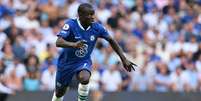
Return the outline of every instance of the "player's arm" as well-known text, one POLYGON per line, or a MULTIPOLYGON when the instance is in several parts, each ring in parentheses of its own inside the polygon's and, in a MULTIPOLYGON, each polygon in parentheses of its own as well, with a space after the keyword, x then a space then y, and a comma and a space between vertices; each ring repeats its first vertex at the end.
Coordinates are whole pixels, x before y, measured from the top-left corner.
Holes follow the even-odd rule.
POLYGON ((115 40, 111 37, 107 31, 103 26, 99 24, 98 29, 99 27, 99 37, 102 38, 103 38, 108 41, 113 49, 119 56, 122 62, 125 69, 130 72, 132 68, 134 70, 135 70, 134 67, 134 66, 138 66, 137 65, 128 60, 126 60, 128 59, 124 56, 123 51, 115 40))
POLYGON ((62 37, 58 37, 56 41, 56 46, 58 47, 67 48, 71 47, 72 48, 79 48, 83 47, 86 42, 87 41, 81 40, 76 42, 72 42, 64 40, 62 37))
POLYGON ((71 32, 71 26, 70 25, 71 21, 69 20, 67 21, 66 22, 60 32, 58 33, 57 34, 58 37, 56 41, 56 45, 57 47, 68 48, 78 48, 83 47, 83 46, 85 42, 86 41, 81 40, 76 42, 73 42, 65 40, 66 39, 71 37, 69 36, 71 32))
POLYGON ((109 36, 105 38, 110 44, 111 46, 114 50, 120 57, 121 60, 125 60, 126 58, 124 55, 122 50, 116 41, 110 36, 109 36))
POLYGON ((124 56, 123 51, 115 40, 109 35, 106 37, 105 38, 110 44, 113 49, 119 56, 122 62, 125 69, 130 72, 132 68, 134 70, 135 70, 133 66, 137 66, 137 65, 128 60, 126 60, 128 59, 124 56))

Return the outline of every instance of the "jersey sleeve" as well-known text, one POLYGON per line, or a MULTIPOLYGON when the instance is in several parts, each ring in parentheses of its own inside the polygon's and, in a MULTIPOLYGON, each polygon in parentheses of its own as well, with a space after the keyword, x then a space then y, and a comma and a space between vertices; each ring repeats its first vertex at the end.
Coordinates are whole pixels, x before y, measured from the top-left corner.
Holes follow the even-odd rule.
POLYGON ((108 32, 103 25, 99 24, 99 37, 104 38, 105 38, 109 37, 109 33, 108 32))
POLYGON ((58 35, 56 36, 61 37, 65 39, 69 36, 71 30, 70 23, 71 25, 70 21, 66 21, 62 28, 61 29, 59 33, 56 34, 58 35))

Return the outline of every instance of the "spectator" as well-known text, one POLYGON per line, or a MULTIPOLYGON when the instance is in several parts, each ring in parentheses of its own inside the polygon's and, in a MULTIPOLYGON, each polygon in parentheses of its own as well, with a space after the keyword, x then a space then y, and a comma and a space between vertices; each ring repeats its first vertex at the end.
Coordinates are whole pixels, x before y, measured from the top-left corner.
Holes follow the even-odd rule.
POLYGON ((26 68, 28 72, 34 72, 39 70, 39 61, 38 57, 34 55, 32 55, 28 56, 29 57, 25 60, 26 66, 26 68))
POLYGON ((142 68, 140 68, 139 72, 134 73, 134 71, 131 76, 133 77, 132 80, 132 84, 131 82, 132 85, 131 86, 134 91, 147 91, 153 89, 150 87, 154 84, 150 84, 153 82, 151 82, 151 78, 146 74, 146 65, 142 66, 142 68))
POLYGON ((40 90, 40 81, 38 72, 34 71, 32 72, 28 72, 26 77, 25 78, 23 83, 24 87, 24 90, 27 91, 36 91, 40 90))
POLYGON ((69 18, 73 18, 77 17, 77 10, 80 3, 76 0, 69 0, 69 3, 67 11, 67 15, 69 18))
POLYGON ((55 84, 57 83, 51 81, 55 81, 56 77, 56 68, 54 64, 49 64, 49 65, 48 69, 43 72, 42 71, 41 82, 42 84, 41 85, 43 90, 53 91, 55 87, 55 84))
POLYGON ((45 4, 41 5, 39 9, 42 11, 41 17, 45 17, 46 18, 42 20, 48 20, 50 24, 50 26, 52 26, 56 24, 57 23, 57 19, 59 15, 58 9, 59 11, 58 7, 53 5, 53 0, 47 0, 49 1, 45 4))
POLYGON ((38 56, 32 55, 31 55, 27 58, 26 62, 27 74, 25 78, 23 83, 24 87, 24 90, 29 91, 35 91, 40 90, 40 77, 39 79, 40 75, 39 70, 38 64, 39 66, 39 61, 37 57, 38 56))
POLYGON ((195 66, 191 60, 189 62, 188 60, 186 64, 185 65, 186 71, 185 69, 181 75, 182 80, 183 84, 183 87, 186 92, 195 92, 197 90, 198 84, 198 76, 195 66))
POLYGON ((161 92, 166 92, 170 90, 170 86, 171 86, 170 80, 169 71, 166 65, 167 64, 162 63, 158 63, 157 66, 158 72, 155 77, 154 84, 155 82, 155 87, 156 91, 161 92))
POLYGON ((3 62, 1 58, 0 59, 0 98, 2 101, 6 101, 8 94, 10 94, 14 93, 14 91, 6 86, 5 83, 6 78, 5 77, 5 72, 6 66, 3 62))
POLYGON ((182 80, 182 76, 181 78, 182 71, 181 67, 178 66, 175 71, 174 71, 170 74, 171 84, 171 89, 176 92, 181 92, 185 89, 183 89, 182 80))
POLYGON ((12 51, 12 47, 9 39, 7 39, 4 44, 3 48, 2 49, 3 54, 3 58, 2 58, 5 64, 5 65, 9 66, 8 65, 13 63, 14 59, 14 55, 12 51))
POLYGON ((97 15, 96 15, 99 20, 103 23, 106 23, 107 19, 111 16, 111 12, 109 11, 110 10, 105 7, 106 5, 106 1, 100 1, 99 7, 98 8, 96 12, 97 15))
POLYGON ((119 18, 118 13, 117 9, 118 11, 117 7, 113 6, 111 9, 111 14, 107 20, 107 23, 110 27, 115 29, 118 28, 118 22, 119 18))
POLYGON ((13 45, 13 50, 12 50, 16 58, 20 60, 20 61, 24 61, 24 60, 26 56, 25 57, 26 53, 25 48, 23 45, 23 36, 19 35, 17 35, 13 45))
POLYGON ((168 63, 168 69, 172 72, 174 72, 175 71, 177 67, 181 65, 181 60, 178 56, 177 58, 177 54, 173 53, 171 54, 170 55, 170 61, 168 63))
POLYGON ((10 74, 11 75, 6 75, 9 77, 7 77, 5 82, 6 82, 7 87, 8 87, 15 91, 21 91, 22 89, 22 78, 21 78, 16 75, 17 71, 16 72, 17 69, 16 68, 12 70, 10 74))
POLYGON ((14 75, 16 76, 16 78, 22 79, 27 75, 27 71, 25 66, 20 60, 15 58, 14 63, 13 64, 9 64, 7 68, 5 70, 6 75, 8 76, 11 75, 9 76, 14 75))
POLYGON ((99 63, 97 64, 105 64, 106 55, 105 51, 106 53, 106 51, 102 42, 100 41, 98 41, 96 45, 96 49, 95 47, 94 51, 92 55, 92 59, 97 62, 99 63), (98 57, 98 58, 97 59, 97 57, 98 57))
POLYGON ((113 64, 109 69, 104 71, 102 75, 101 81, 103 85, 103 90, 106 92, 114 92, 119 91, 121 90, 122 80, 120 72, 117 70, 117 68, 116 64, 113 64))

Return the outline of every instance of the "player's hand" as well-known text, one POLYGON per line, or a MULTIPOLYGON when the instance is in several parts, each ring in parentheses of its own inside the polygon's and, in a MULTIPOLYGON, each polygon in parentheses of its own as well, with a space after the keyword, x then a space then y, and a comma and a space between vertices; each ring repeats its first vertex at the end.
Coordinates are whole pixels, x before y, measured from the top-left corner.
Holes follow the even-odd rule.
POLYGON ((85 40, 80 40, 75 43, 75 48, 80 48, 84 47, 84 43, 85 44, 88 42, 85 40))
POLYGON ((126 59, 126 60, 121 61, 123 62, 123 64, 124 68, 129 72, 131 72, 132 68, 135 72, 135 68, 133 68, 138 66, 134 63, 126 59))

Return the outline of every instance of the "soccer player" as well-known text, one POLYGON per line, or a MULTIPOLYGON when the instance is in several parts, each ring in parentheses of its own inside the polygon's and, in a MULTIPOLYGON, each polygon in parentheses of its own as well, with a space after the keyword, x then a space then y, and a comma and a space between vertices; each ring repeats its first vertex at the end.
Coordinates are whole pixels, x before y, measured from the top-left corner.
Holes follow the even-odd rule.
POLYGON ((108 41, 114 50, 119 56, 122 62, 125 69, 129 72, 137 65, 128 60, 127 59, 124 55, 122 50, 117 43, 108 33, 104 27, 100 24, 96 22, 94 22, 94 14, 95 12, 91 4, 86 3, 82 3, 78 8, 78 18, 74 19, 67 19, 62 29, 58 34, 58 38, 56 42, 56 46, 58 47, 62 47, 63 49, 58 59, 56 79, 56 88, 53 96, 52 101, 62 101, 63 97, 63 96, 68 88, 70 82, 74 74, 77 78, 79 82, 78 89, 78 101, 87 101, 88 97, 89 89, 89 85, 88 85, 91 74, 92 62, 90 56, 93 49, 98 38, 103 38, 108 41))

